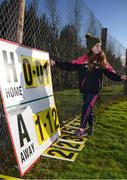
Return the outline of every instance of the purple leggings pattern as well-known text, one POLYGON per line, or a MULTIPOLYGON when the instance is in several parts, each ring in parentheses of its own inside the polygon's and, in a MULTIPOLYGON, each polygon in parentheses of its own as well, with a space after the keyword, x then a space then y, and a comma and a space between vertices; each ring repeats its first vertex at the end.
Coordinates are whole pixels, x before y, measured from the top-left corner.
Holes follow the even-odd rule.
POLYGON ((93 126, 93 114, 92 110, 96 102, 98 95, 96 94, 90 94, 84 95, 83 93, 83 97, 84 103, 82 109, 81 121, 80 128, 86 128, 87 123, 88 121, 89 126, 93 126))

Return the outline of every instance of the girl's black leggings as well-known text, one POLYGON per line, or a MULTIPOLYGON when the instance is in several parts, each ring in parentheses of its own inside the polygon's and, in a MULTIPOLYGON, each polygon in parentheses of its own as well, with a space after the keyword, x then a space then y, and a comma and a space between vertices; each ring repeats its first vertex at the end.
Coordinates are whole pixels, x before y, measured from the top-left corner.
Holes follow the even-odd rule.
POLYGON ((82 108, 81 121, 80 128, 86 128, 87 123, 88 121, 89 126, 92 127, 93 125, 93 112, 92 110, 96 102, 98 95, 96 94, 83 94, 83 104, 82 108))

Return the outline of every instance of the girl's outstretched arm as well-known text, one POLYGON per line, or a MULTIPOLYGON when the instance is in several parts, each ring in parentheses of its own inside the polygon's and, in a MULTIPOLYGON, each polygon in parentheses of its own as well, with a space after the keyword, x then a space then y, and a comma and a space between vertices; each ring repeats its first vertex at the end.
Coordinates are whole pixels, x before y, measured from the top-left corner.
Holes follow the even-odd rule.
MULTIPOLYGON (((83 65, 79 64, 73 64, 70 62, 65 62, 55 61, 51 59, 50 62, 50 64, 51 66, 55 65, 60 69, 66 70, 69 71, 75 71, 78 70, 76 71, 81 70, 82 67, 83 69, 83 65)), ((84 69, 85 71, 85 68, 84 69)))
POLYGON ((124 74, 122 75, 117 74, 112 68, 112 70, 107 68, 103 69, 103 71, 104 75, 108 77, 110 79, 114 81, 120 82, 121 81, 125 81, 127 79, 127 75, 124 74))

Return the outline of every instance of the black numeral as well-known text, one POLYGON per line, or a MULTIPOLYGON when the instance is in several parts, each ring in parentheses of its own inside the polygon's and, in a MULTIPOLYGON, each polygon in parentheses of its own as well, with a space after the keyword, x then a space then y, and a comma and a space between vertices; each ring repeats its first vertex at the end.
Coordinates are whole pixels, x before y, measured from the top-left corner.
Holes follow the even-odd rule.
POLYGON ((59 128, 59 124, 57 124, 57 113, 55 108, 53 108, 52 111, 52 116, 54 120, 55 131, 56 130, 59 128))
POLYGON ((67 145, 69 147, 77 149, 79 148, 80 144, 72 145, 71 143, 67 142, 58 142, 57 145, 62 146, 67 145))
POLYGON ((52 149, 48 151, 48 154, 51 155, 55 155, 55 153, 59 154, 63 157, 68 159, 72 159, 72 158, 74 155, 74 153, 69 153, 69 155, 67 155, 61 151, 59 150, 52 150, 52 149))
POLYGON ((51 120, 49 110, 46 115, 46 119, 50 120, 49 121, 50 129, 52 134, 53 130, 51 120))
POLYGON ((35 121, 36 125, 38 125, 41 138, 41 140, 44 140, 43 134, 40 121, 40 117, 38 116, 37 115, 37 120, 35 121))
POLYGON ((32 74, 31 67, 30 63, 28 59, 24 59, 23 62, 23 66, 24 76, 26 84, 30 86, 31 84, 32 86, 33 81, 32 74))
POLYGON ((85 141, 81 138, 78 138, 77 136, 77 138, 71 135, 70 136, 68 135, 64 135, 63 134, 62 139, 69 140, 73 140, 77 142, 80 142, 85 141))
POLYGON ((38 61, 36 61, 36 70, 39 83, 42 84, 43 82, 43 68, 40 62, 38 61))

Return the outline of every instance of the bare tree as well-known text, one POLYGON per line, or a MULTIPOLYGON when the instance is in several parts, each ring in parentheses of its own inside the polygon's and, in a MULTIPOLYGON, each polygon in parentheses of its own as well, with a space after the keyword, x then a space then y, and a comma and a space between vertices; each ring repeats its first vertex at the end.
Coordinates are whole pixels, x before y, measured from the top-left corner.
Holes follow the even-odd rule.
POLYGON ((45 4, 47 9, 48 14, 49 12, 49 16, 48 20, 49 19, 51 23, 51 29, 50 27, 51 31, 51 37, 52 41, 48 44, 50 44, 50 48, 51 48, 53 53, 57 54, 57 56, 59 56, 58 47, 56 46, 60 46, 58 44, 58 38, 59 22, 59 18, 57 10, 58 0, 45 0, 45 4))
POLYGON ((74 18, 73 19, 74 23, 73 24, 75 28, 75 31, 78 38, 80 30, 81 24, 81 0, 75 0, 74 9, 74 18))
POLYGON ((73 34, 75 34, 75 46, 74 44, 75 48, 75 55, 73 56, 77 56, 78 54, 78 47, 80 43, 81 39, 80 41, 80 36, 81 22, 82 18, 81 14, 82 8, 82 1, 80 0, 75 0, 72 2, 74 2, 72 7, 72 11, 69 24, 72 26, 73 26, 73 34))
POLYGON ((47 9, 48 9, 49 14, 51 22, 52 28, 53 26, 54 31, 58 29, 58 25, 59 19, 57 12, 57 6, 58 0, 45 0, 47 9))

